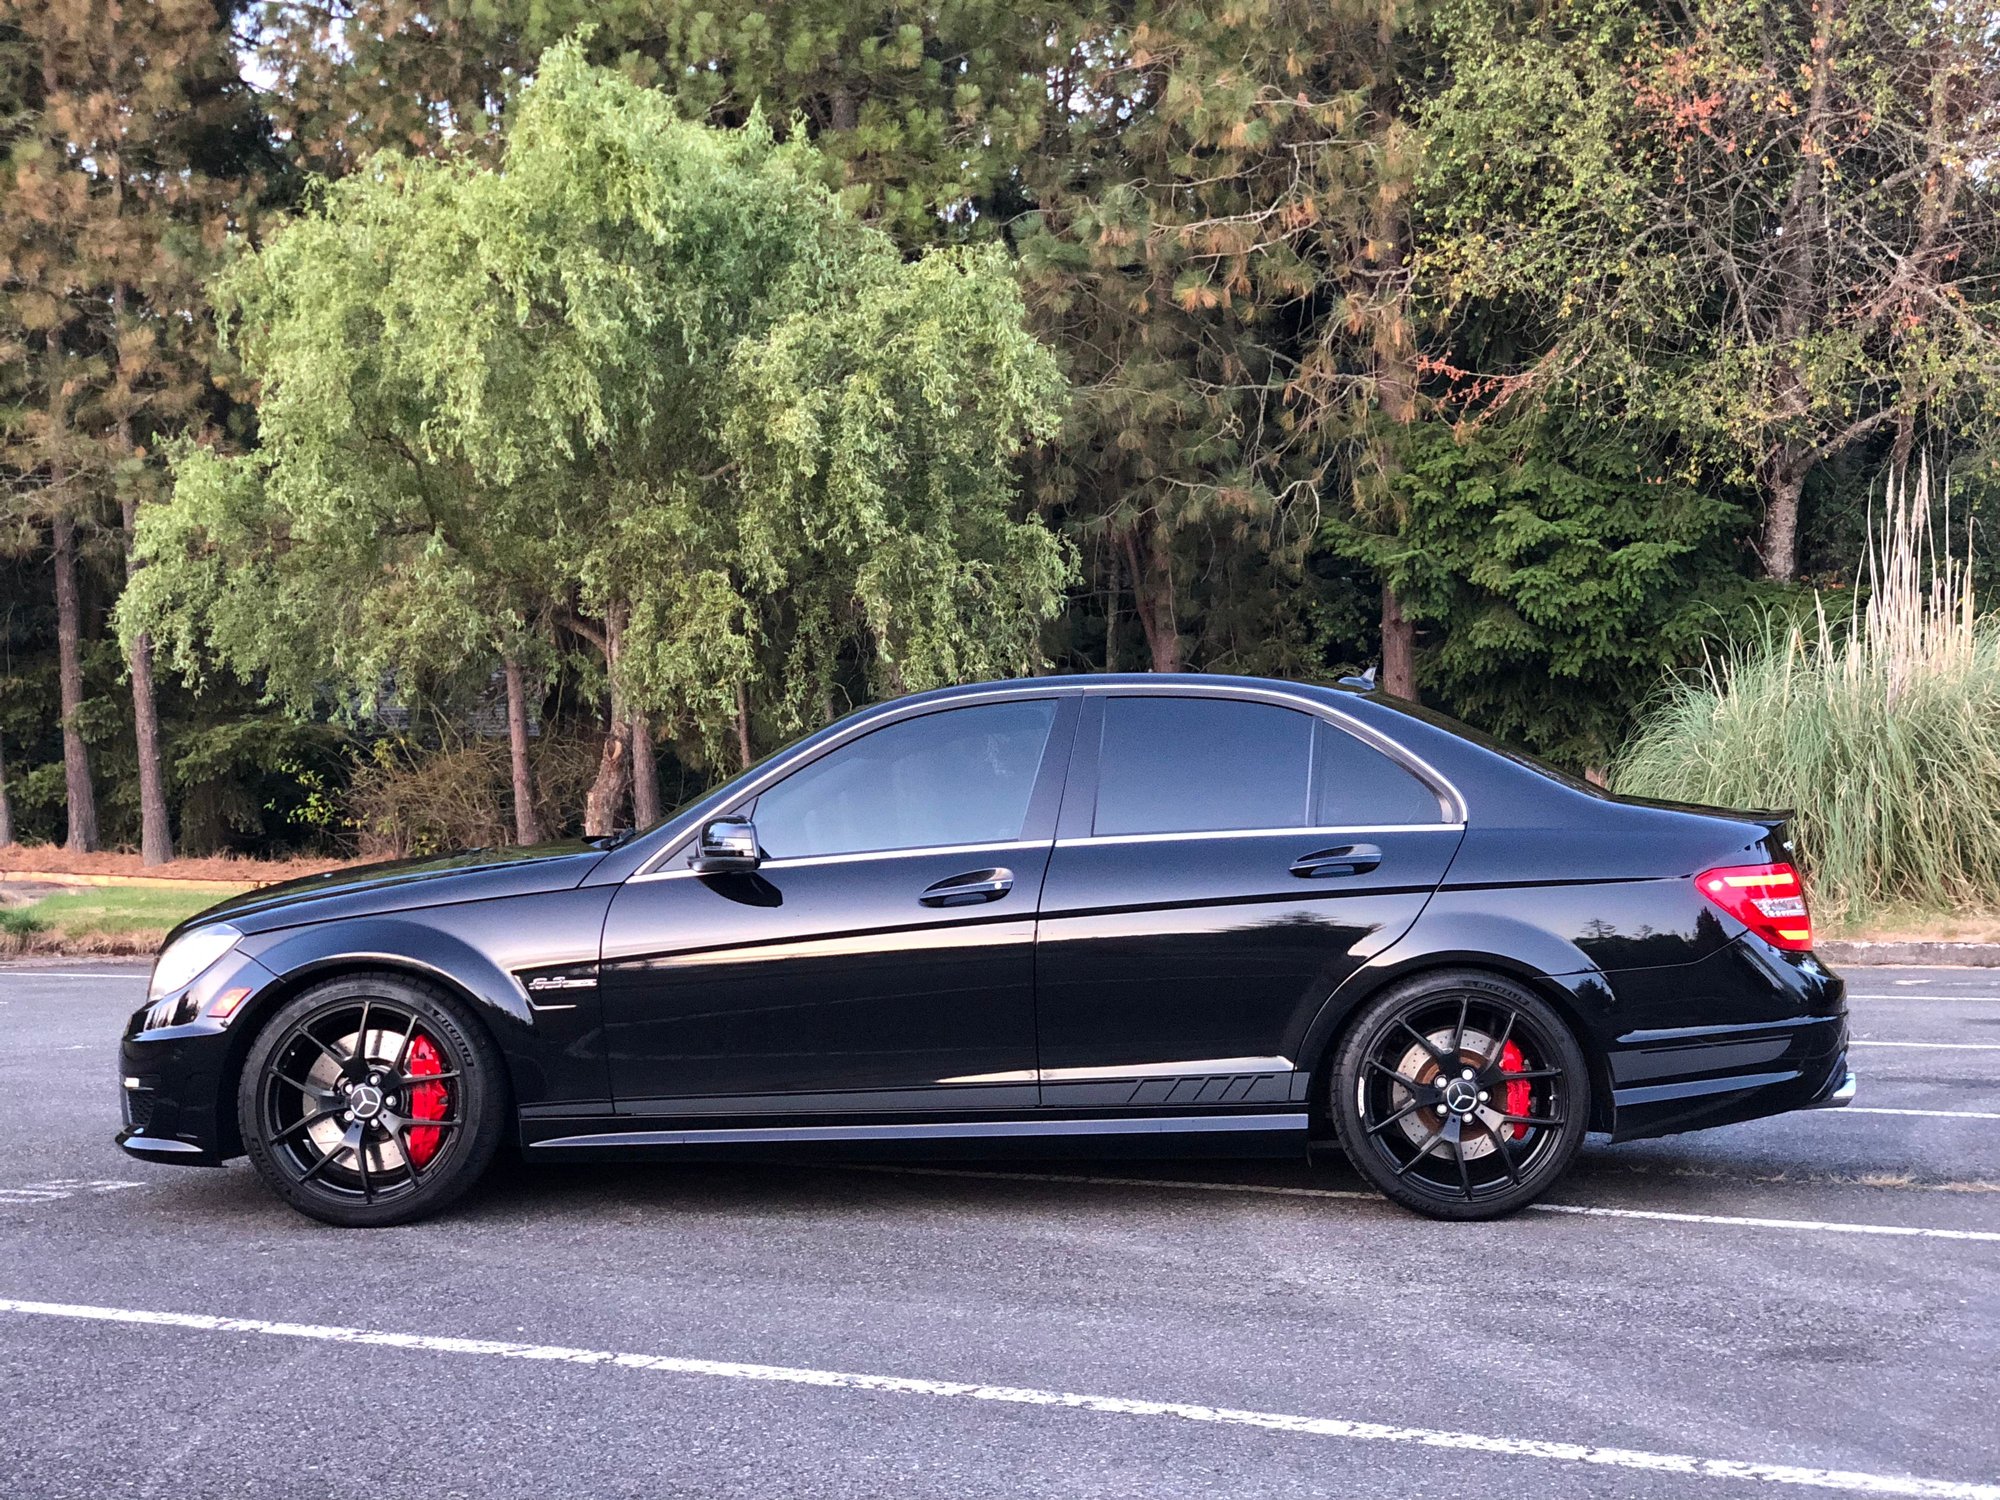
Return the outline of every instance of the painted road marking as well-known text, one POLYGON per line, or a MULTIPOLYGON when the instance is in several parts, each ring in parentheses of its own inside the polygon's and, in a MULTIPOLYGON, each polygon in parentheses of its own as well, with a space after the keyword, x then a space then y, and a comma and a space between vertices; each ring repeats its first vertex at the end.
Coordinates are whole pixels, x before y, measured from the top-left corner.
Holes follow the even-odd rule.
POLYGON ((94 1180, 62 1179, 30 1184, 13 1188, 0 1188, 0 1204, 20 1204, 53 1202, 85 1194, 101 1194, 143 1186, 141 1182, 118 1180, 94 1180))
POLYGON ((2000 1500, 2000 1485, 1745 1461, 1201 1405, 979 1383, 720 1361, 687 1357, 95 1306, 0 1299, 0 1312, 205 1332, 270 1336, 340 1344, 616 1368, 710 1378, 1065 1409, 1121 1417, 1145 1417, 1357 1441, 1391 1443, 1610 1468, 1936 1500, 2000 1500))
POLYGON ((1967 1050, 2000 1051, 2000 1044, 1990 1043, 1926 1042, 1883 1040, 1857 1040, 1850 1040, 1850 1047, 1885 1047, 1910 1049, 1963 1051, 1967 1050))
MULTIPOLYGON (((1526 1212, 1681 1223, 1991 1243, 2000 1243, 2000 1231, 1971 1230, 1619 1208, 1540 1202, 1527 1205, 1526 1212)), ((1362 1191, 1192 1180, 1040 1173, 1034 1174, 937 1167, 843 1164, 837 1169, 869 1173, 1186 1190, 1386 1203, 1377 1193, 1362 1191)))
POLYGON ((2000 1120, 2000 1112, 1937 1110, 1849 1105, 1844 1107, 1844 1113, 1991 1120, 2000 1120))
POLYGON ((10 969, 0 968, 0 981, 12 978, 86 980, 115 980, 137 982, 144 982, 148 976, 146 972, 137 969, 88 972, 69 972, 26 969, 10 969))
POLYGON ((1959 994, 1942 992, 1919 995, 1905 993, 1888 994, 1851 992, 1847 996, 1848 1000, 1905 1002, 1915 1000, 1940 1003, 1959 1001, 1982 1003, 2000 1002, 2000 995, 1970 994, 1959 994))

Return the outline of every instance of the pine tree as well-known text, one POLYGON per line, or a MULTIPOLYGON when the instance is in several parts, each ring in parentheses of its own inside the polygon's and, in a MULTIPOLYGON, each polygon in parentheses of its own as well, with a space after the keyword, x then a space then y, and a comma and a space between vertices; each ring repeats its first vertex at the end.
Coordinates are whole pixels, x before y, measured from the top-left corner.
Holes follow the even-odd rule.
MULTIPOLYGON (((16 5, 0 40, 11 91, 18 97, 0 173, 0 311, 15 377, 4 461, 22 479, 24 513, 48 529, 56 595, 70 847, 92 849, 99 839, 89 754, 82 728, 84 614, 79 574, 98 539, 115 540, 129 576, 136 512, 161 486, 161 440, 202 423, 208 392, 210 322, 201 295, 202 278, 215 262, 245 188, 215 171, 241 167, 245 140, 255 140, 222 18, 208 0, 162 0, 149 4, 44 2, 16 5)), ((162 863, 173 854, 150 643, 141 634, 128 651, 145 863, 162 863)))

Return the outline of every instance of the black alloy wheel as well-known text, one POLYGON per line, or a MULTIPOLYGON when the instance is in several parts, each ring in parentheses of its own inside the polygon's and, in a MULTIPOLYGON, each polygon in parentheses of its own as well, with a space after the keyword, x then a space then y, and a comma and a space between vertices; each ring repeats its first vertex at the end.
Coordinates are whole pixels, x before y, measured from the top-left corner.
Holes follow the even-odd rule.
POLYGON ((1440 1219, 1475 1220, 1504 1216, 1541 1196, 1564 1173, 1588 1130, 1591 1103, 1588 1064, 1570 1030, 1553 1008, 1529 990, 1497 975, 1467 970, 1417 976, 1369 1002, 1351 1026, 1336 1056, 1329 1101, 1343 1148, 1358 1171, 1386 1196, 1420 1213, 1440 1219))
POLYGON ((502 1065, 491 1040, 455 998, 424 984, 385 974, 341 978, 302 993, 270 1018, 254 1042, 238 1087, 238 1115, 245 1147, 260 1173, 287 1202, 304 1213, 342 1227, 376 1227, 405 1222, 442 1209, 477 1181, 497 1150, 507 1112, 502 1065))

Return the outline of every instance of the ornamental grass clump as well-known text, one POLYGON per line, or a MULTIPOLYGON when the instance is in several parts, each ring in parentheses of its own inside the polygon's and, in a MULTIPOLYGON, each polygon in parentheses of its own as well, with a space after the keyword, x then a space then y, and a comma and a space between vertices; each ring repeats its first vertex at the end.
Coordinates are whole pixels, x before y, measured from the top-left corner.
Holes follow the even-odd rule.
POLYGON ((1966 909, 2000 904, 2000 619, 1976 614, 1969 567, 1939 539, 1950 523, 1947 494, 1943 527, 1933 527, 1930 477, 1926 468, 1912 484, 1888 484, 1880 519, 1872 524, 1853 604, 1844 623, 1829 619, 1822 597, 1808 625, 1769 625, 1762 634, 1671 685, 1617 761, 1613 784, 1622 792, 1723 806, 1790 808, 1817 907, 1831 921, 1854 921, 1885 905, 1966 909))

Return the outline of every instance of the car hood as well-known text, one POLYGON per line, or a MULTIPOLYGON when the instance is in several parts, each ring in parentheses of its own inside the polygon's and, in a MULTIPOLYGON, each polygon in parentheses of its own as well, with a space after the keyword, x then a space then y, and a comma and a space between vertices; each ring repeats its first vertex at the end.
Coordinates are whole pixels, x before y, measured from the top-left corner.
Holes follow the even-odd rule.
POLYGON ((433 857, 398 860, 332 871, 253 890, 228 899, 188 919, 175 931, 225 920, 248 933, 308 922, 496 897, 575 888, 606 853, 605 841, 570 840, 499 850, 473 849, 433 857))

